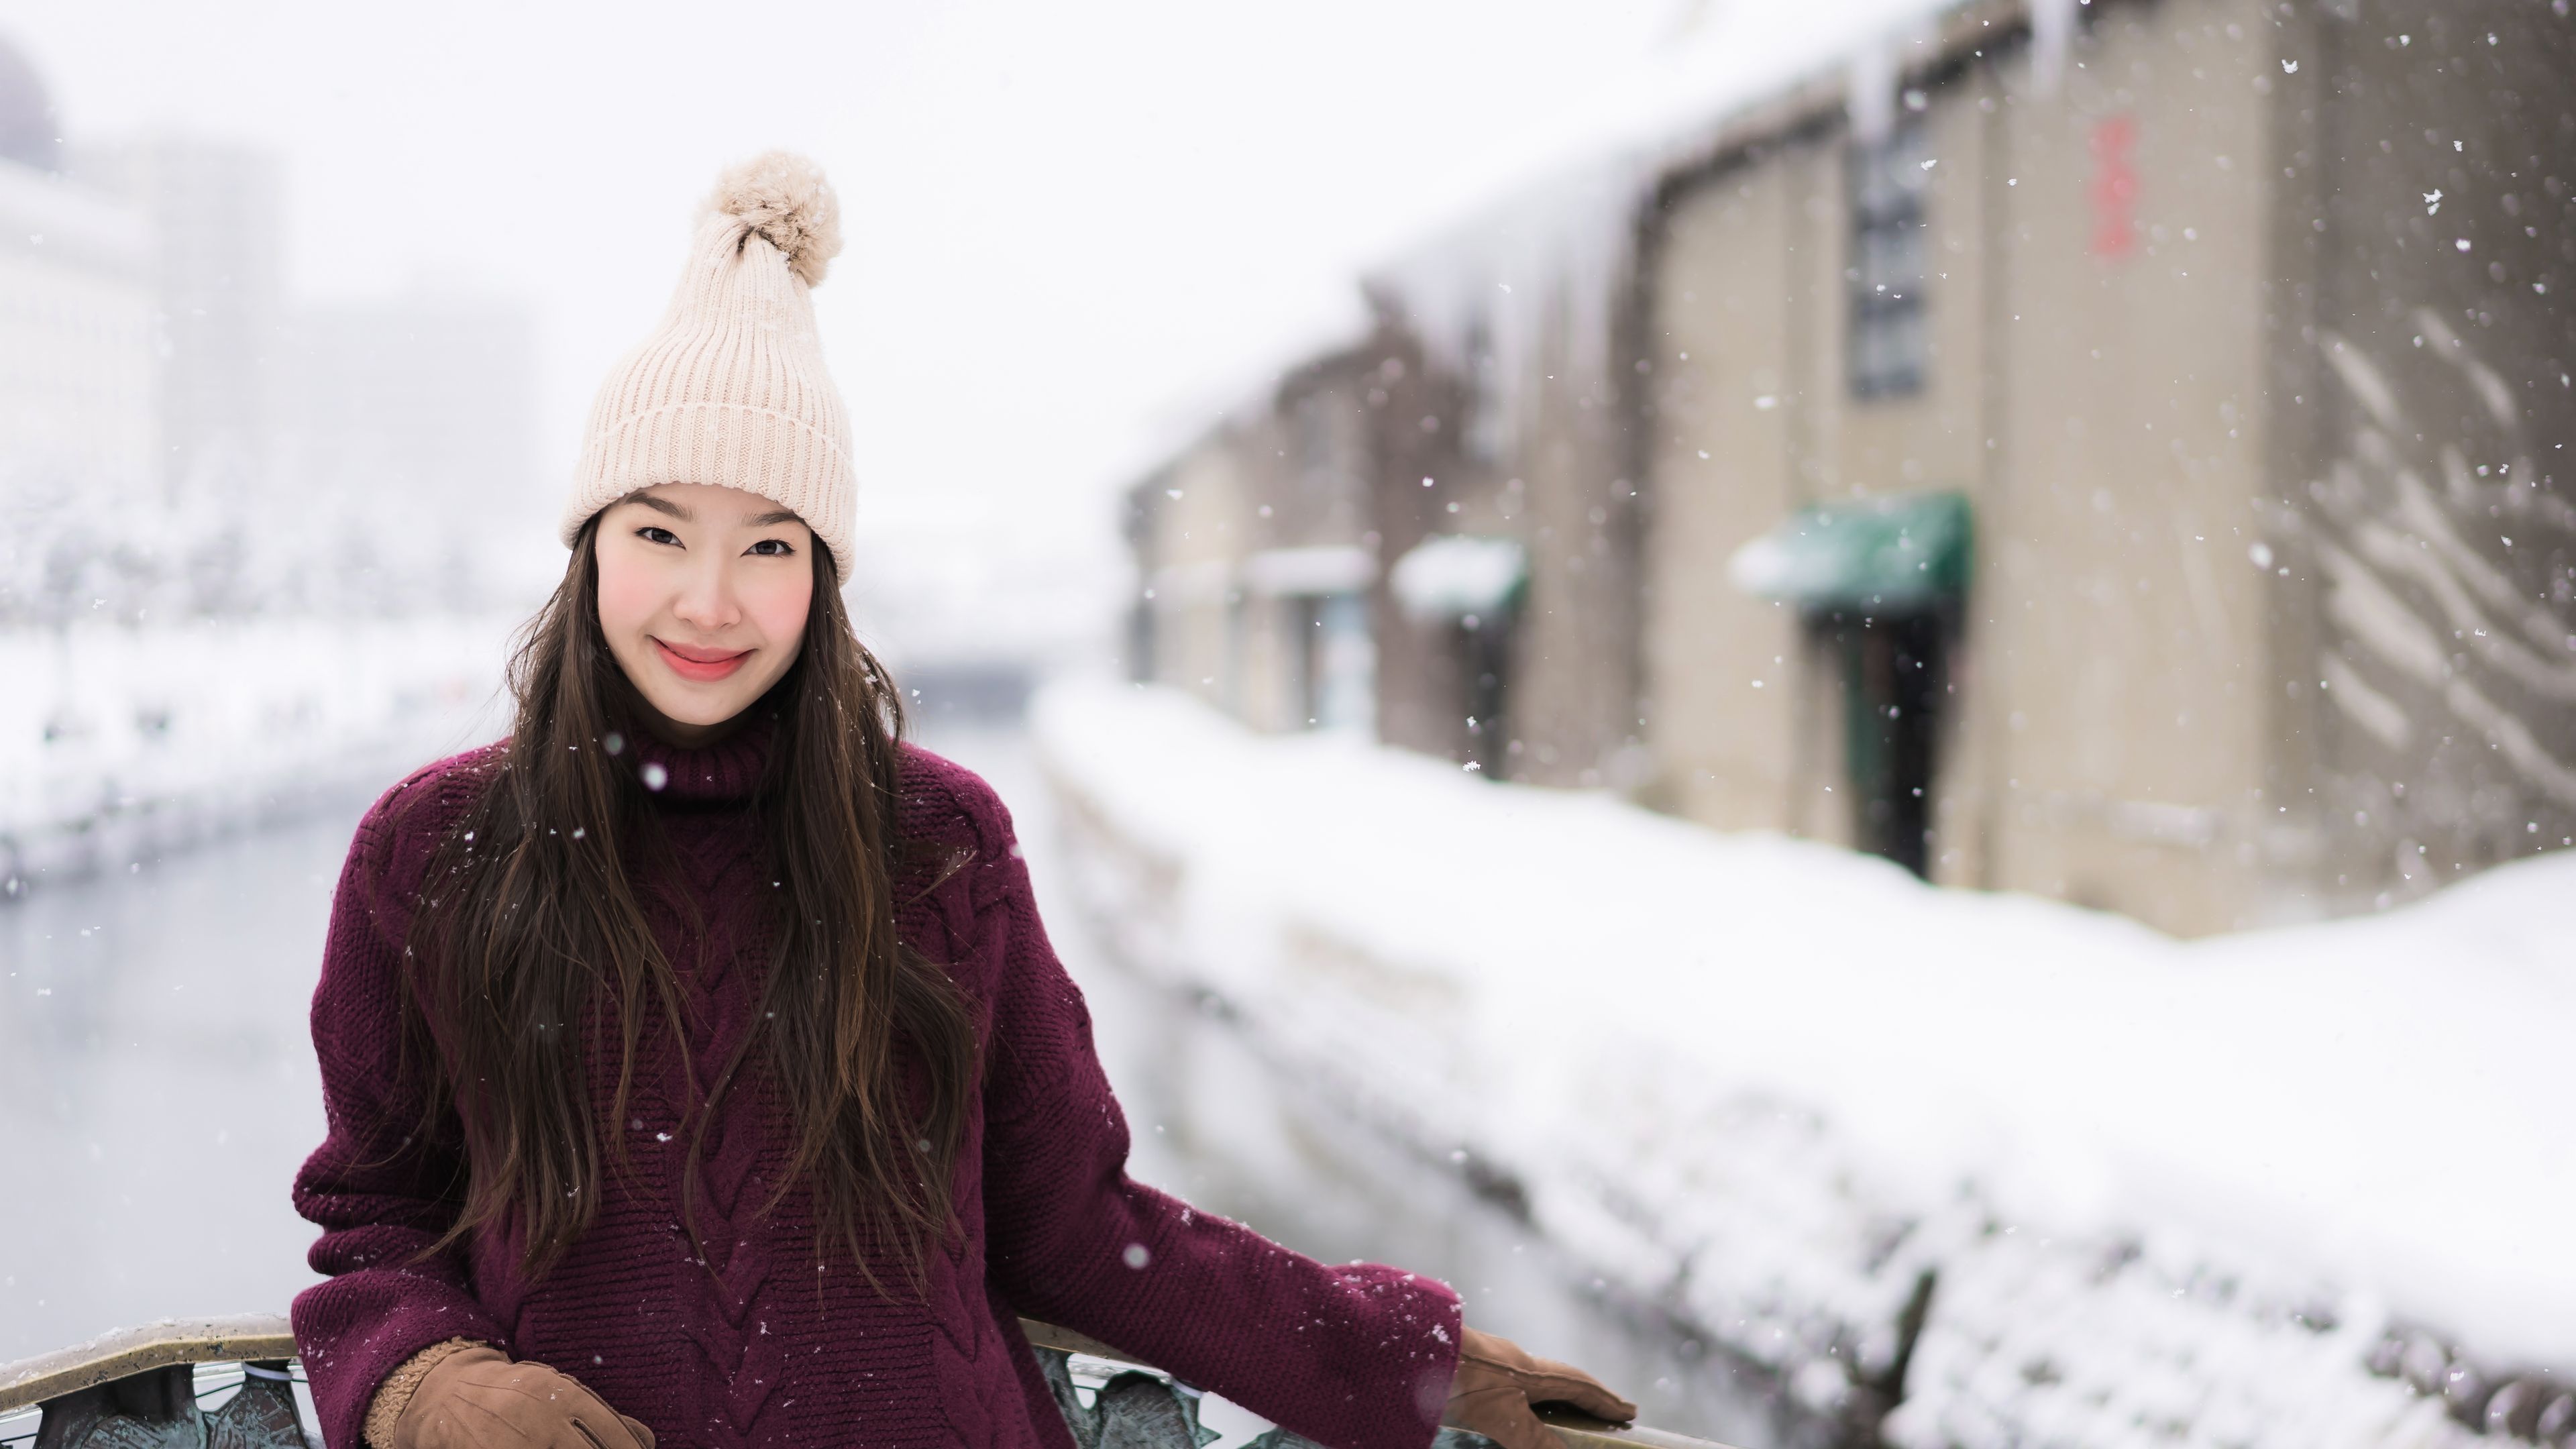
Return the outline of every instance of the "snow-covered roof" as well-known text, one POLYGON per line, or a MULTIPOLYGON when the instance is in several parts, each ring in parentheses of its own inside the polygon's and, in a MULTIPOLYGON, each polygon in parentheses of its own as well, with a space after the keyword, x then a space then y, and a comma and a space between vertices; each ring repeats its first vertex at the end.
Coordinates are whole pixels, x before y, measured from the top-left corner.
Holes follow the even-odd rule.
POLYGON ((1305 363, 1360 348, 1370 336, 1373 324, 1363 299, 1354 293, 1310 314, 1283 332, 1264 338, 1247 359, 1216 368, 1184 392, 1165 401, 1141 426, 1120 473, 1139 477, 1231 428, 1248 424, 1270 412, 1281 379, 1305 363))
POLYGON ((1253 594, 1277 597, 1322 595, 1351 592, 1365 588, 1375 577, 1375 563, 1368 551, 1355 545, 1316 545, 1258 551, 1245 560, 1243 571, 1244 586, 1253 594))
POLYGON ((1480 348, 1507 429, 1517 414, 1517 394, 1538 377, 1538 351, 1551 327, 1560 330, 1576 382, 1601 377, 1617 295, 1629 275, 1637 218, 1656 186, 1671 173, 1839 109, 1866 131, 1892 118, 1905 76, 2029 26, 2035 37, 2034 62, 2045 74, 2059 65, 2082 0, 1822 0, 1801 5, 1733 5, 1716 9, 1691 33, 1597 96, 1587 118, 1568 130, 1556 155, 1532 165, 1528 182, 1373 271, 1365 281, 1371 296, 1400 313, 1435 354, 1461 370, 1480 348))
POLYGON ((1640 207, 1672 172, 1827 114, 1848 110, 1863 132, 1892 115, 1905 77, 2028 26, 2041 73, 2058 69, 2078 11, 2098 0, 1812 0, 1793 6, 1710 1, 1625 67, 1585 73, 1576 98, 1549 97, 1566 122, 1526 154, 1455 158, 1466 196, 1490 178, 1492 198, 1363 271, 1359 293, 1253 350, 1260 362, 1223 370, 1170 405, 1139 439, 1132 472, 1140 473, 1209 434, 1269 409, 1273 382, 1297 362, 1366 343, 1374 309, 1393 309, 1438 358, 1461 371, 1481 349, 1505 434, 1513 433, 1553 309, 1560 309, 1571 382, 1598 380, 1606 363, 1617 291, 1629 275, 1640 207))
POLYGON ((1737 550, 1728 562, 1729 580, 1740 590, 1758 597, 1791 601, 1810 607, 1919 607, 1963 592, 1968 574, 1970 510, 1965 496, 1945 492, 1810 506, 1737 550))
POLYGON ((1408 617, 1425 620, 1489 614, 1506 604, 1527 577, 1527 553, 1519 540, 1443 534, 1426 540, 1407 552, 1390 571, 1390 588, 1408 617))
POLYGON ((1231 567, 1222 560, 1201 560, 1192 562, 1169 565, 1156 569, 1147 579, 1149 597, 1176 604, 1224 600, 1233 589, 1234 577, 1231 567))

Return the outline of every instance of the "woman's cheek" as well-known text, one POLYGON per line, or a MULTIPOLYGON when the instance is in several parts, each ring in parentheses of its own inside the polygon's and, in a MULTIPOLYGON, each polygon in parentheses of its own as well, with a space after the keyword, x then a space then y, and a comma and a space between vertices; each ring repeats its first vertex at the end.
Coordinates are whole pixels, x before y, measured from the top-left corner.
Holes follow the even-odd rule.
POLYGON ((791 652, 800 644, 812 603, 812 578, 800 569, 798 578, 779 580, 774 588, 759 590, 746 600, 747 610, 753 614, 762 638, 791 652))
POLYGON ((614 641, 642 630, 654 612, 654 591, 648 571, 636 569, 613 554, 604 552, 600 560, 599 587, 599 609, 604 632, 614 641))

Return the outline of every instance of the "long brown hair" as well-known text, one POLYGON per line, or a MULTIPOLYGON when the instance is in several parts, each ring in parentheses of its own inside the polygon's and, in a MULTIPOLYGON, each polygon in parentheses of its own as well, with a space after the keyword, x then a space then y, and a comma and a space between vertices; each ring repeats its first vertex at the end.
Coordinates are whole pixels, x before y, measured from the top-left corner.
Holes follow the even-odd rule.
MULTIPOLYGON (((627 864, 666 858, 657 820, 620 735, 633 697, 600 625, 593 519, 552 599, 522 631, 509 671, 517 723, 483 790, 438 846, 410 929, 406 1059, 424 1071, 432 1124, 452 1108, 462 1129, 466 1176, 460 1215, 439 1249, 485 1227, 524 1232, 522 1270, 541 1275, 586 1230, 596 1213, 605 1164, 623 1165, 625 1134, 593 1121, 588 1063, 613 1049, 618 1072, 610 1123, 623 1122, 645 1029, 656 1018, 686 1056, 678 978, 648 925, 627 864)), ((763 1016, 733 1055, 703 1080, 699 1131, 761 1042, 796 1143, 791 1169, 766 1206, 811 1183, 819 1256, 838 1240, 873 1285, 869 1241, 897 1248, 914 1278, 955 1225, 949 1187, 979 1066, 974 1026, 946 972, 897 939, 897 865, 920 859, 897 835, 900 697, 851 628, 828 550, 816 545, 814 594, 797 662, 752 709, 773 712, 775 735, 753 804, 774 857, 777 948, 767 970, 763 1016)), ((680 1206, 693 1227, 697 1153, 693 1147, 680 1206)))

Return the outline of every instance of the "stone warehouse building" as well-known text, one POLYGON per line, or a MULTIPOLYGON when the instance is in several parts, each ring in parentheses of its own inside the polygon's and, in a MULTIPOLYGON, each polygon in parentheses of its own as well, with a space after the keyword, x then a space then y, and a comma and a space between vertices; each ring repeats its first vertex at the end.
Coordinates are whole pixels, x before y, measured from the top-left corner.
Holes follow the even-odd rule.
POLYGON ((1521 196, 1372 277, 1373 332, 1250 401, 1132 494, 1142 671, 1198 690, 1265 729, 1352 723, 1501 778, 1614 789, 1718 829, 1776 829, 1878 851, 1941 883, 2036 892, 2117 910, 2183 934, 2369 907, 2576 837, 2576 340, 2576 22, 2545 3, 2238 0, 1987 1, 1945 7, 1839 70, 1725 107, 1521 196))

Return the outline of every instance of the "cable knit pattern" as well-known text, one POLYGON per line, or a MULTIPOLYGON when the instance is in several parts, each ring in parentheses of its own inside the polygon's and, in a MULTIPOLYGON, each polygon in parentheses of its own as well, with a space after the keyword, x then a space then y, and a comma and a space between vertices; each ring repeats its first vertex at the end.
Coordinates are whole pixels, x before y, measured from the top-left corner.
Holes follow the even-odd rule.
MULTIPOLYGON (((294 1324, 329 1444, 356 1449, 375 1389, 424 1346, 468 1337, 565 1371, 653 1429, 664 1448, 857 1444, 1073 1447, 1016 1316, 1043 1317, 1110 1342, 1336 1449, 1422 1449, 1432 1438, 1461 1337, 1457 1299, 1444 1285, 1380 1265, 1325 1266, 1127 1178, 1128 1130, 1099 1065, 1083 1000, 1047 945, 1006 811, 980 778, 930 752, 905 747, 899 822, 905 837, 965 854, 965 868, 898 881, 904 939, 949 968, 977 1016, 986 1072, 953 1187, 963 1231, 913 1296, 894 1256, 871 1254, 886 1297, 847 1266, 816 1263, 811 1201, 799 1190, 765 1213, 789 1157, 785 1114, 757 1053, 699 1135, 701 1092, 666 1029, 651 1031, 621 1131, 629 1162, 607 1175, 594 1228, 540 1281, 518 1274, 516 1243, 491 1234, 420 1261, 457 1212, 462 1163, 453 1120, 422 1127, 420 1103, 396 1069, 397 970, 431 851, 499 759, 494 746, 432 765, 390 790, 361 823, 339 886, 312 1021, 330 1131, 295 1183, 297 1209, 324 1229, 311 1262, 327 1278, 295 1300, 294 1324), (681 1202, 694 1148, 696 1197, 681 1202)), ((670 779, 654 804, 672 847, 667 865, 637 878, 655 932, 683 979, 687 1058, 703 1075, 752 1032, 773 933, 764 893, 776 889, 748 799, 766 754, 767 730, 754 727, 704 751, 655 750, 670 779)), ((591 1093, 604 1124, 614 1087, 614 1062, 591 1063, 591 1093)))

